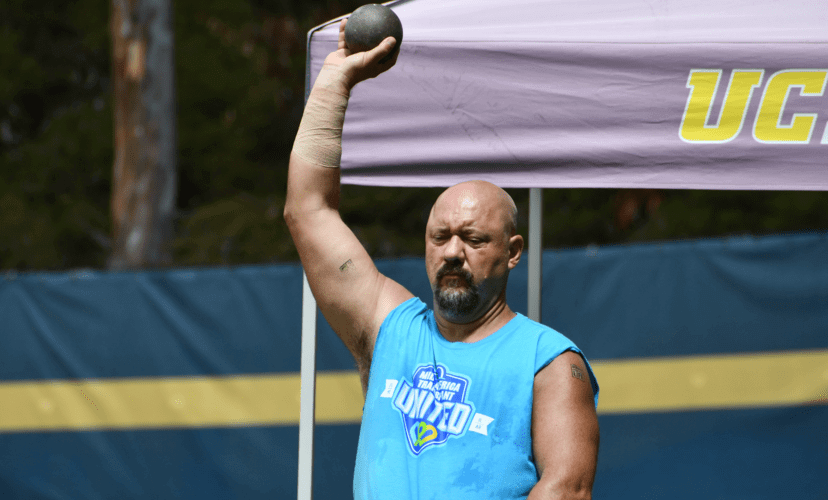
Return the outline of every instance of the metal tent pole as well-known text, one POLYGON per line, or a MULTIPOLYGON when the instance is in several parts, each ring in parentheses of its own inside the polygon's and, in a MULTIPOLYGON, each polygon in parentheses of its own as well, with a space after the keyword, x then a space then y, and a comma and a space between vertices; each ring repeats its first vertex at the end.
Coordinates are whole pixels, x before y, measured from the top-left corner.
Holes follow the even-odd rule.
MULTIPOLYGON (((315 386, 316 336, 317 305, 309 285, 306 274, 303 269, 302 314, 300 368, 300 412, 299 435, 298 472, 298 500, 312 500, 313 462, 313 442, 315 422, 315 386)), ((311 41, 314 34, 326 26, 336 22, 334 20, 315 27, 308 32, 306 43, 305 91, 304 100, 306 104, 312 87, 311 74, 311 41)))
POLYGON ((541 322, 541 292, 542 284, 541 280, 542 268, 542 188, 530 188, 529 207, 528 278, 528 317, 536 322, 541 322))
POLYGON ((303 272, 301 352, 300 383, 301 381, 299 437, 298 472, 298 500, 312 500, 313 456, 313 445, 315 418, 315 389, 316 333, 317 305, 309 285, 306 274, 303 272))

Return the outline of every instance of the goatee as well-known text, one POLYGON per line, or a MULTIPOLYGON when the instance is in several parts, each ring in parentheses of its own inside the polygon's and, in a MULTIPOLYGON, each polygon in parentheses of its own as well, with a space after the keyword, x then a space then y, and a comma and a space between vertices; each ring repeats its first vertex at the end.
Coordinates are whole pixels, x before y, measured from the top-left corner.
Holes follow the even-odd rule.
POLYGON ((437 303, 443 314, 450 318, 461 318, 473 312, 478 306, 480 302, 480 294, 471 274, 467 271, 461 268, 451 267, 443 267, 438 271, 432 288, 437 303), (443 279, 448 275, 456 275, 458 280, 461 279, 466 282, 466 288, 463 289, 456 286, 444 287, 442 283, 443 279))

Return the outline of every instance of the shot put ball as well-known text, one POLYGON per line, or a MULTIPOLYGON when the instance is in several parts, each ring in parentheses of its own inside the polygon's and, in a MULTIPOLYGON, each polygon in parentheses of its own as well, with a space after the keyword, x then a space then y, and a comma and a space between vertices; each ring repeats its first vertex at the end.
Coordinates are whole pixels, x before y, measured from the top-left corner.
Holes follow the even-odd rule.
POLYGON ((387 36, 393 36, 396 40, 396 44, 390 53, 379 62, 384 62, 392 58, 399 50, 403 36, 402 25, 397 15, 388 7, 380 4, 366 4, 356 9, 349 17, 345 29, 345 41, 348 48, 352 53, 367 51, 377 47, 387 36))

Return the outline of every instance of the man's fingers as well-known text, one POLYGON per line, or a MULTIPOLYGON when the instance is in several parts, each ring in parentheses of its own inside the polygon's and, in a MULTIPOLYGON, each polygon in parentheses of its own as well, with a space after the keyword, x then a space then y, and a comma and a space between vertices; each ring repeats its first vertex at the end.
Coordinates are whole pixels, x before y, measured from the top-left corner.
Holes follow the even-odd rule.
MULTIPOLYGON (((351 88, 358 83, 367 79, 373 78, 394 66, 397 57, 390 58, 386 61, 379 62, 389 54, 394 48, 396 41, 393 37, 388 37, 372 50, 354 54, 345 46, 344 33, 341 29, 338 50, 329 54, 325 61, 325 65, 335 66, 347 79, 346 87, 351 88)), ((340 28, 344 28, 345 24, 344 19, 340 28)))
POLYGON ((345 37, 345 27, 347 23, 347 17, 340 22, 338 40, 338 49, 342 49, 346 48, 345 37))
POLYGON ((382 61, 381 62, 380 64, 388 68, 393 67, 396 63, 400 52, 399 51, 395 51, 390 59, 382 61))
POLYGON ((390 53, 394 48, 396 44, 396 39, 390 36, 385 39, 376 47, 366 53, 366 61, 368 64, 372 64, 380 60, 390 53))

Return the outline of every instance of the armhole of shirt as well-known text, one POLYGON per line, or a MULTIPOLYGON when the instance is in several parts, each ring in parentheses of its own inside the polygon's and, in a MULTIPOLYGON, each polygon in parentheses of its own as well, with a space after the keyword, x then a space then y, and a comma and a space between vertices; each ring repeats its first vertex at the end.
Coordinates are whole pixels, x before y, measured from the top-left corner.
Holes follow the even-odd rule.
POLYGON ((372 359, 376 353, 380 351, 381 345, 388 341, 393 341, 393 339, 389 339, 389 335, 392 335, 394 324, 404 319, 410 319, 417 315, 426 305, 417 297, 412 297, 399 305, 387 314, 380 326, 372 355, 372 359))
POLYGON ((593 391, 596 408, 598 404, 599 385, 589 362, 581 350, 568 339, 556 331, 552 330, 551 332, 541 332, 538 342, 538 352, 536 352, 535 375, 552 362, 552 361, 565 352, 570 351, 577 353, 582 359, 585 364, 593 391), (546 348, 550 347, 549 343, 545 343, 541 340, 545 334, 554 334, 560 336, 550 350, 546 352, 540 352, 546 348), (551 356, 546 353, 548 352, 554 353, 551 356), (539 358, 542 361, 538 362, 539 358))

